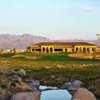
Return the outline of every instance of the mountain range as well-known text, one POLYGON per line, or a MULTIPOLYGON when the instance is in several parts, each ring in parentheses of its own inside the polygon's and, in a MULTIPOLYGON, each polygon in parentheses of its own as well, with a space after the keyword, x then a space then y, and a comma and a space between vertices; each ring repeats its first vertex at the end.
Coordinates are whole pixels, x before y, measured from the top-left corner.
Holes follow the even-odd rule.
POLYGON ((97 42, 97 40, 79 40, 75 39, 71 40, 50 40, 49 38, 41 36, 37 36, 29 34, 16 35, 6 34, 0 34, 0 49, 5 49, 20 48, 25 48, 29 46, 34 43, 45 42, 55 41, 53 42, 57 41, 55 42, 87 42, 96 44, 97 42))
POLYGON ((28 34, 18 35, 2 34, 1 34, 0 37, 0 49, 4 49, 17 48, 25 48, 33 43, 44 42, 50 41, 51 40, 45 37, 40 36, 36 36, 28 34))

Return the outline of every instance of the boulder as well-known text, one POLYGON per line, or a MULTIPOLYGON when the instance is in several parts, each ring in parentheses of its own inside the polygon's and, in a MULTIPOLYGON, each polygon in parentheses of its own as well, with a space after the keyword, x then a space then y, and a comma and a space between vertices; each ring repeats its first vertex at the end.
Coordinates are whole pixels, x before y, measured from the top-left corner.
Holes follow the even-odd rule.
POLYGON ((37 90, 39 89, 40 83, 38 80, 30 79, 31 80, 27 80, 26 82, 34 91, 34 89, 37 90))
POLYGON ((11 100, 11 97, 9 96, 0 96, 0 100, 11 100))
POLYGON ((81 87, 82 83, 80 80, 73 80, 69 82, 65 82, 63 86, 60 88, 67 89, 70 91, 76 90, 75 91, 79 89, 81 87))
POLYGON ((39 91, 35 91, 33 92, 26 92, 16 93, 16 94, 12 96, 11 100, 40 100, 40 92, 39 91))
POLYGON ((96 99, 93 93, 88 90, 85 88, 79 88, 75 93, 72 100, 96 100, 96 99))
POLYGON ((21 81, 23 79, 21 77, 17 75, 14 75, 7 78, 11 81, 21 81))
POLYGON ((31 91, 32 89, 28 84, 22 81, 18 81, 20 82, 16 83, 16 87, 15 88, 20 91, 31 91))
POLYGON ((9 96, 10 92, 6 90, 0 89, 0 100, 10 100, 11 99, 10 96, 11 98, 10 94, 9 96))
POLYGON ((19 75, 26 75, 26 71, 23 69, 14 69, 12 72, 19 75))

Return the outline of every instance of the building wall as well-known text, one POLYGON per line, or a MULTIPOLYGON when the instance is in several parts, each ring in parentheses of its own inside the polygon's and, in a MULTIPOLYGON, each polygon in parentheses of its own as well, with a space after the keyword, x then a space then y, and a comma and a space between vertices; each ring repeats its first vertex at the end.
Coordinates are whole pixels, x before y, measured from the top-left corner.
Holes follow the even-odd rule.
POLYGON ((97 50, 95 51, 100 53, 100 47, 97 47, 96 49, 97 50))
POLYGON ((44 45, 42 46, 41 47, 41 52, 46 53, 54 53, 54 46, 52 45, 44 45))

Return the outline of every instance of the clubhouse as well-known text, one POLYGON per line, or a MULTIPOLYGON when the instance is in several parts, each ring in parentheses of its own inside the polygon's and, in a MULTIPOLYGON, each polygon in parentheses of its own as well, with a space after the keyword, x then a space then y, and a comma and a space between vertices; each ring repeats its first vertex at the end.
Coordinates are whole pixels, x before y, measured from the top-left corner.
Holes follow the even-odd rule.
POLYGON ((27 52, 35 52, 50 53, 95 53, 96 51, 96 45, 90 43, 84 42, 43 42, 39 43, 33 44, 31 46, 27 47, 27 52))

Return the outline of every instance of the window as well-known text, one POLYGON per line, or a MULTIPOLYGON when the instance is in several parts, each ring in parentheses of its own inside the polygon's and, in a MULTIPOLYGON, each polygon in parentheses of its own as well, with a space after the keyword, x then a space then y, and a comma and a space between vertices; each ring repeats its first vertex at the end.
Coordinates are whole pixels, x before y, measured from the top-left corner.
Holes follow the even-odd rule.
POLYGON ((47 54, 49 51, 49 49, 47 47, 46 50, 47 54))
POLYGON ((43 48, 43 52, 45 52, 45 48, 43 48))
POLYGON ((86 53, 86 48, 83 48, 83 53, 86 53))
POLYGON ((74 52, 74 49, 72 49, 72 52, 74 52))
POLYGON ((54 49, 50 48, 50 52, 54 51, 52 50, 54 49))
POLYGON ((92 48, 92 51, 95 52, 95 48, 92 48))
POLYGON ((69 49, 65 49, 65 52, 69 51, 67 50, 69 49))
POLYGON ((87 48, 87 52, 90 52, 89 48, 87 48))
POLYGON ((64 51, 61 49, 53 49, 56 51, 64 51))
POLYGON ((41 51, 41 49, 36 49, 36 51, 41 51))
POLYGON ((34 49, 31 50, 34 51, 34 49))
POLYGON ((78 52, 78 48, 76 48, 76 52, 78 52))

